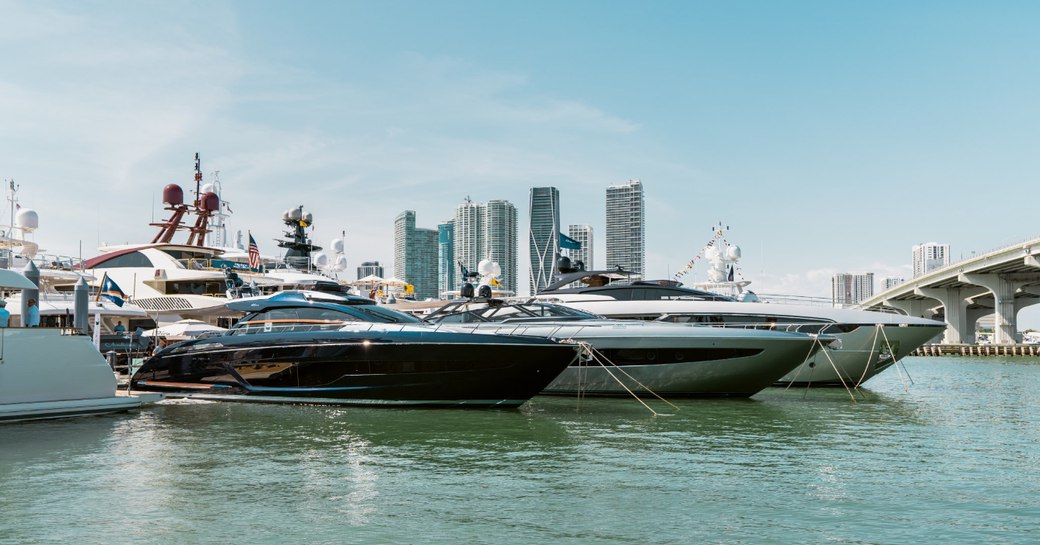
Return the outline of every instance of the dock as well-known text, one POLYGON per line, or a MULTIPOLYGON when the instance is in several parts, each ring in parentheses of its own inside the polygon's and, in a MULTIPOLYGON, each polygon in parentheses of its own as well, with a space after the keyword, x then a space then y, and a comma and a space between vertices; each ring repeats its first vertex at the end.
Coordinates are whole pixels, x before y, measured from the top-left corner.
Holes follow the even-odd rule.
POLYGON ((1030 344, 1002 344, 998 345, 954 344, 932 344, 924 345, 913 351, 910 355, 915 356, 1016 356, 1035 357, 1040 356, 1040 345, 1030 344))

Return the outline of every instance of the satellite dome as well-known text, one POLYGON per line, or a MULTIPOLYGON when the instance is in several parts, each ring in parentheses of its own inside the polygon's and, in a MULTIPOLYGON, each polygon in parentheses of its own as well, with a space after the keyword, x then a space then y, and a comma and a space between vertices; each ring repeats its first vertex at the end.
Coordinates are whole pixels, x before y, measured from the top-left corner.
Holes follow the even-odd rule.
POLYGON ((741 255, 741 249, 737 246, 730 246, 727 251, 727 258, 731 260, 736 260, 740 259, 741 255))
POLYGON ((214 184, 212 183, 206 183, 208 184, 204 184, 201 188, 201 192, 204 193, 216 193, 216 188, 214 184))
POLYGON ((478 273, 482 275, 486 275, 491 274, 491 268, 492 264, 491 260, 485 259, 479 262, 477 267, 478 273))
POLYGON ((330 247, 333 252, 337 254, 342 254, 344 251, 344 240, 337 238, 331 241, 330 247))
POLYGON ((557 262, 557 269, 562 273, 568 273, 573 272, 576 270, 571 261, 567 256, 561 256, 557 262))
POLYGON ((205 211, 214 212, 219 211, 219 197, 215 193, 209 192, 204 192, 200 197, 200 208, 205 211))
POLYGON ((321 268, 325 268, 328 264, 328 257, 324 252, 320 252, 312 255, 312 262, 316 267, 321 268))
POLYGON ((38 215, 36 211, 28 208, 20 208, 15 216, 14 223, 15 226, 25 232, 30 232, 38 228, 38 215))
POLYGON ((287 213, 289 219, 295 221, 300 221, 303 215, 302 208, 298 208, 290 209, 287 213))
POLYGON ((163 190, 163 203, 174 205, 182 205, 184 201, 184 193, 180 186, 176 184, 167 184, 163 190))
POLYGON ((333 270, 339 272, 346 270, 348 264, 347 259, 345 255, 338 255, 335 261, 333 266, 333 270))
POLYGON ((308 226, 312 224, 313 220, 313 215, 309 212, 303 212, 302 219, 303 223, 308 226))

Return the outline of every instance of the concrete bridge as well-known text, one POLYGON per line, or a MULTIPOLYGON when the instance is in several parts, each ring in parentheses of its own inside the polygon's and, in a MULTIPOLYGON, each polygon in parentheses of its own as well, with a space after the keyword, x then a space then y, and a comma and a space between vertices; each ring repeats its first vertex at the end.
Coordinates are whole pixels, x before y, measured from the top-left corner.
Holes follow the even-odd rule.
POLYGON ((914 316, 944 320, 947 324, 944 344, 974 343, 975 325, 979 318, 994 314, 993 344, 1016 344, 1017 316, 1021 309, 1040 302, 1040 238, 1035 238, 958 262, 913 279, 876 295, 860 304, 861 308, 893 307, 914 316))

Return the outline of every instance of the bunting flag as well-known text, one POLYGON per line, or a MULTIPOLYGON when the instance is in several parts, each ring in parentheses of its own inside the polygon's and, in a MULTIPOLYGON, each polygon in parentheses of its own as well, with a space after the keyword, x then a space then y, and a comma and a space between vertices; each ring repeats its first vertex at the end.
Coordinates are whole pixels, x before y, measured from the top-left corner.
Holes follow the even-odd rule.
POLYGON ((582 248, 582 244, 578 241, 560 232, 559 235, 560 244, 560 248, 565 249, 578 250, 582 248))
POLYGON ((105 273, 102 280, 100 288, 98 292, 96 300, 100 300, 103 297, 117 305, 118 307, 122 307, 125 301, 128 297, 112 279, 105 273))
POLYGON ((259 271, 261 266, 261 260, 259 251, 256 243, 250 232, 249 234, 248 255, 248 264, 251 270, 259 271))

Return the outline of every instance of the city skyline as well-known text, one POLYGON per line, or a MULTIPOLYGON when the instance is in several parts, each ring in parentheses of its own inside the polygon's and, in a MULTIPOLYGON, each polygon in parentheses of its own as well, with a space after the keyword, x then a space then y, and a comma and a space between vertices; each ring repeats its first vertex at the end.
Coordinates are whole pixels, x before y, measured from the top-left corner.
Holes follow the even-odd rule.
MULTIPOLYGON (((645 8, 578 1, 562 4, 498 5, 473 2, 328 3, 305 11, 267 2, 186 2, 173 4, 5 3, 4 56, 0 57, 1 179, 16 181, 20 203, 41 214, 33 239, 48 253, 93 257, 100 245, 150 241, 164 184, 192 187, 193 157, 199 151, 206 182, 218 172, 232 210, 228 233, 251 231, 263 253, 276 256, 282 209, 302 204, 314 213, 314 242, 325 247, 344 230, 349 271, 361 262, 393 260, 393 218, 410 208, 432 226, 465 197, 523 203, 533 185, 559 188, 566 224, 590 224, 596 232, 595 254, 605 256, 602 187, 638 177, 646 184, 646 276, 667 279, 697 255, 720 220, 743 250, 742 273, 756 292, 828 296, 835 272, 871 270, 879 277, 913 277, 906 249, 928 239, 951 244, 951 261, 1037 235, 1029 198, 1014 198, 1033 194, 1040 85, 1031 52, 1040 48, 1040 6, 1029 3, 870 4, 749 2, 736 5, 669 1, 645 8)), ((529 276, 527 249, 520 248, 518 278, 529 276)), ((520 234, 529 229, 526 211, 518 218, 520 234)))

